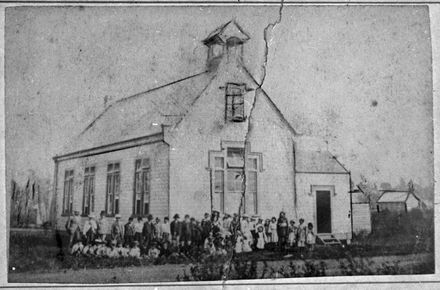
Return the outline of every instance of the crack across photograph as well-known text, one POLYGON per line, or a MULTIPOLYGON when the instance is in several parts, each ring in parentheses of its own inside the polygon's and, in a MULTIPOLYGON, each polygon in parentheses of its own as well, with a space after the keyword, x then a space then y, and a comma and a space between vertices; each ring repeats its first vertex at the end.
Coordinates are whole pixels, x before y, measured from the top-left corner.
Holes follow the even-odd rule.
POLYGON ((15 7, 6 9, 6 152, 9 238, 8 281, 14 283, 126 283, 200 281, 215 281, 334 276, 434 274, 434 184, 430 23, 428 6, 297 6, 282 2, 270 6, 142 7, 15 7))

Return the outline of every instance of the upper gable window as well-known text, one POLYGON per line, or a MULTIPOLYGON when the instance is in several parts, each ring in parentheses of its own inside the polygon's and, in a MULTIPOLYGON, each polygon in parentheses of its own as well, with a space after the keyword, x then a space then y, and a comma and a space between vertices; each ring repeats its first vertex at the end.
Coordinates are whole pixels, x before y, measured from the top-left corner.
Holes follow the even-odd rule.
POLYGON ((226 87, 226 121, 241 122, 245 121, 244 108, 244 102, 245 84, 238 84, 228 83, 226 87))

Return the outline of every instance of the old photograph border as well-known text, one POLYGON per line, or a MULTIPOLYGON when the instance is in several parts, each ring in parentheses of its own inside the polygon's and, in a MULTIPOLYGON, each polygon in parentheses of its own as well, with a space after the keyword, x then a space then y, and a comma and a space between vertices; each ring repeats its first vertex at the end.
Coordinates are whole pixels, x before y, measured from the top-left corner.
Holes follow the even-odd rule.
MULTIPOLYGON (((226 286, 246 287, 251 286, 262 286, 269 285, 274 286, 307 285, 319 287, 323 285, 334 286, 349 284, 354 284, 364 287, 376 285, 390 285, 405 284, 405 287, 417 287, 424 286, 428 288, 434 283, 440 283, 439 268, 440 254, 438 242, 440 238, 439 228, 440 220, 438 204, 438 197, 434 194, 435 244, 435 264, 436 274, 428 275, 386 276, 344 276, 282 279, 245 280, 209 282, 175 282, 120 284, 42 284, 8 283, 8 262, 9 216, 7 208, 10 202, 6 200, 5 159, 5 114, 0 114, 0 130, 3 137, 0 142, 1 159, 0 174, 0 193, 4 197, 0 212, 0 226, 6 234, 0 236, 0 245, 6 252, 1 261, 1 269, 0 273, 2 287, 15 288, 41 288, 104 287, 108 288, 117 287, 138 287, 142 286, 161 287, 171 287, 206 286, 222 288, 226 286)), ((433 106, 434 138, 434 176, 436 182, 440 178, 440 163, 439 159, 440 145, 440 100, 440 1, 389 1, 385 2, 359 1, 284 1, 282 5, 425 5, 429 5, 432 53, 433 106)), ((51 6, 145 6, 207 6, 226 5, 230 6, 241 5, 269 5, 273 6, 280 5, 280 1, 168 1, 0 1, 0 38, 5 40, 5 8, 17 6, 38 6, 42 7, 51 6)), ((4 80, 5 72, 5 42, 0 40, 0 73, 2 77, 0 81, 0 110, 5 111, 5 84, 4 80)), ((435 188, 434 192, 438 192, 438 185, 435 181, 435 188)))

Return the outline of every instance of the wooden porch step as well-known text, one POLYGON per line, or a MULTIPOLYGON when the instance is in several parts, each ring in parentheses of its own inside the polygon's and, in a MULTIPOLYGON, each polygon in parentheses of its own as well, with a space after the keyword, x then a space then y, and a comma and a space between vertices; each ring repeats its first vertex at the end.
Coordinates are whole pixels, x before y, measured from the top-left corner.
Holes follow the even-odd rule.
POLYGON ((340 240, 335 237, 334 235, 330 234, 318 234, 317 237, 322 244, 331 246, 332 245, 342 245, 340 240))

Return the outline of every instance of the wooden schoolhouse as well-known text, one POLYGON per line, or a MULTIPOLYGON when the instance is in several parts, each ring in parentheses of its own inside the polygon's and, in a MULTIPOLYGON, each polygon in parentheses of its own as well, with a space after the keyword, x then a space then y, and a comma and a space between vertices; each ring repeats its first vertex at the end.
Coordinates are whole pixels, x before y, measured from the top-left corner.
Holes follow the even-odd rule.
POLYGON ((300 135, 284 116, 272 98, 260 85, 244 64, 249 36, 235 21, 231 21, 216 29, 202 41, 207 51, 206 66, 193 74, 138 94, 120 99, 112 103, 75 138, 72 147, 54 158, 58 224, 59 229, 64 226, 67 216, 77 209, 85 218, 91 213, 97 213, 104 210, 109 218, 119 213, 124 220, 133 215, 142 216, 150 214, 159 217, 188 214, 199 219, 204 213, 213 210, 231 214, 239 212, 266 217, 278 216, 280 211, 285 211, 288 218, 296 221, 300 218, 313 223, 318 234, 331 235, 339 239, 351 239, 350 194, 350 174, 334 156, 320 145, 310 146, 311 138, 300 135))

